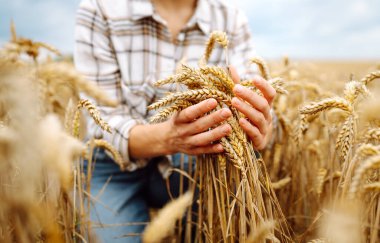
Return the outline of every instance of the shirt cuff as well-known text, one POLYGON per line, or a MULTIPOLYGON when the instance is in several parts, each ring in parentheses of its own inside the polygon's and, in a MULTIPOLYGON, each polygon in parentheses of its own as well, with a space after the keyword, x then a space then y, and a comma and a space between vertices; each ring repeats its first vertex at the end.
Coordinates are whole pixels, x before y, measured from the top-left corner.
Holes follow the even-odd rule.
POLYGON ((146 120, 138 119, 132 119, 126 122, 125 122, 123 126, 119 127, 119 129, 111 131, 114 134, 106 134, 105 137, 106 140, 111 141, 111 145, 112 143, 120 153, 123 160, 122 168, 128 171, 133 171, 137 169, 145 167, 150 159, 134 159, 130 157, 129 150, 129 138, 131 129, 136 125, 147 124, 146 120))

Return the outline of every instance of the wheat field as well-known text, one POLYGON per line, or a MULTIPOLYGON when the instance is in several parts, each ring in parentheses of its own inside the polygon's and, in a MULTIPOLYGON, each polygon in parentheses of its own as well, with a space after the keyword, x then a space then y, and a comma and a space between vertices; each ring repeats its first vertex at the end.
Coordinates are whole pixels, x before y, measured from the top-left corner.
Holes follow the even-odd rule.
MULTIPOLYGON (((192 182, 191 190, 170 203, 160 211, 152 213, 153 217, 142 236, 144 242, 353 242, 380 242, 380 105, 379 94, 380 64, 375 62, 345 61, 298 61, 285 56, 282 60, 266 62, 259 57, 252 57, 252 65, 257 65, 261 73, 278 92, 273 108, 276 118, 273 142, 264 150, 257 154, 237 122, 242 115, 231 107, 233 82, 227 70, 222 67, 207 66, 207 62, 214 45, 222 45, 228 53, 228 39, 223 32, 214 32, 205 46, 205 54, 201 56, 198 69, 183 64, 176 74, 155 84, 176 83, 187 86, 187 91, 171 94, 148 107, 159 111, 151 120, 157 122, 167 119, 173 113, 211 97, 219 102, 217 109, 228 106, 234 115, 228 122, 234 131, 220 142, 226 151, 222 154, 197 156, 196 171, 175 171, 192 182), (198 205, 196 212, 190 212, 193 203, 198 205), (197 228, 195 234, 190 233, 193 227, 197 228), (188 218, 183 226, 182 217, 188 218), (192 220, 192 214, 196 214, 196 221, 192 220)), ((90 195, 91 169, 84 175, 83 164, 86 158, 90 163, 95 146, 108 150, 122 171, 127 167, 116 149, 106 141, 95 139, 83 142, 86 131, 84 113, 88 114, 105 132, 112 132, 112 128, 103 119, 95 104, 118 106, 116 102, 108 98, 103 91, 76 72, 71 62, 53 60, 61 54, 51 45, 19 37, 12 24, 10 40, 0 51, 0 242, 97 242, 89 216, 92 201, 97 200, 96 195, 90 195), (40 58, 42 48, 54 58, 40 58), (80 93, 84 93, 97 103, 81 99, 80 93)), ((259 93, 249 80, 242 80, 242 84, 259 93)))

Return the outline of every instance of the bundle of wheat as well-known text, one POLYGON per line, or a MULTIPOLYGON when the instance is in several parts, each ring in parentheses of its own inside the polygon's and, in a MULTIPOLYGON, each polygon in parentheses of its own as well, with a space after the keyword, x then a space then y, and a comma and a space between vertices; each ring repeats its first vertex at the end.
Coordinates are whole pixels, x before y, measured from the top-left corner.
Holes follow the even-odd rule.
MULTIPOLYGON (((234 95, 233 91, 234 83, 228 72, 221 67, 206 65, 214 45, 218 43, 227 49, 228 40, 224 32, 213 32, 207 44, 205 53, 200 62, 200 69, 195 69, 184 65, 178 73, 166 79, 158 81, 157 85, 172 83, 178 83, 187 86, 188 90, 183 92, 173 93, 151 105, 148 109, 156 109, 163 108, 153 117, 151 121, 161 121, 174 113, 182 110, 189 106, 210 98, 215 98, 219 102, 216 110, 229 107, 233 115, 227 122, 232 128, 232 132, 220 141, 224 149, 224 154, 198 156, 195 177, 197 181, 199 191, 198 208, 198 234, 195 240, 199 242, 205 241, 210 242, 217 242, 222 241, 227 242, 246 241, 250 232, 254 232, 267 222, 276 220, 278 224, 267 229, 269 235, 274 239, 279 239, 283 242, 289 241, 289 232, 264 164, 261 158, 256 155, 252 145, 239 125, 239 120, 242 115, 230 104, 234 95)), ((280 79, 268 80, 272 86, 280 93, 285 93, 280 79)), ((241 84, 250 87, 257 92, 256 88, 252 86, 252 82, 245 81, 241 84)), ((252 62, 259 62, 262 70, 267 73, 265 66, 255 58, 252 62)), ((186 239, 190 242, 195 239, 186 239)))

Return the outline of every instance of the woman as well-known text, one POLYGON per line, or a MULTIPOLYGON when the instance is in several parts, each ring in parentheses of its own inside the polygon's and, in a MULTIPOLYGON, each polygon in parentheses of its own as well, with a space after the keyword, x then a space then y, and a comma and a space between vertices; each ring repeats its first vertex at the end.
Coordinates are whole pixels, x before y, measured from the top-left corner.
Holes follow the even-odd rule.
MULTIPOLYGON (((228 134, 232 128, 227 124, 220 125, 232 114, 227 108, 205 115, 217 106, 216 100, 210 99, 188 108, 180 112, 167 121, 157 124, 148 124, 147 120, 151 114, 146 107, 173 87, 158 89, 153 86, 153 82, 173 74, 179 62, 184 59, 187 65, 195 67, 203 52, 206 41, 213 30, 221 30, 226 32, 230 41, 228 55, 229 60, 234 67, 231 71, 234 81, 238 83, 239 75, 254 75, 248 68, 248 59, 254 56, 247 21, 243 13, 219 0, 83 0, 77 15, 75 65, 90 80, 95 82, 111 96, 119 101, 120 105, 116 108, 100 106, 103 117, 115 131, 111 134, 103 133, 93 122, 89 121, 89 137, 103 138, 114 145, 129 164, 127 172, 122 172, 104 152, 97 153, 91 193, 95 196, 99 193, 91 212, 92 220, 99 222, 97 232, 102 241, 140 242, 140 237, 121 238, 136 235, 143 231, 144 225, 128 225, 128 222, 149 222, 148 207, 162 207, 169 199, 163 178, 170 160, 174 165, 178 164, 179 153, 191 155, 222 152, 223 148, 217 141, 228 134)), ((238 98, 233 99, 232 104, 248 118, 240 120, 240 124, 258 150, 264 148, 270 135, 271 127, 270 107, 275 94, 275 90, 260 77, 254 77, 254 84, 263 92, 264 98, 239 85, 235 85, 235 93, 238 98)), ((225 61, 222 48, 216 48, 209 61, 211 65, 225 66, 225 61)), ((171 190, 178 191, 178 179, 174 173, 169 179, 171 190)))

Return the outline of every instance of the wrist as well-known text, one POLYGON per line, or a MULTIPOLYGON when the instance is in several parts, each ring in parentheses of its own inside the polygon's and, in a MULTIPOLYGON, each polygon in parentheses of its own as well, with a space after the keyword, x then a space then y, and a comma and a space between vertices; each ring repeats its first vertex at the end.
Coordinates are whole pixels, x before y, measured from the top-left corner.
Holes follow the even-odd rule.
POLYGON ((166 125, 162 123, 157 124, 151 124, 137 125, 132 128, 130 132, 129 143, 129 154, 131 158, 136 159, 145 159, 170 154, 171 152, 171 147, 167 145, 167 131, 168 129, 166 125))
POLYGON ((159 148, 159 149, 163 155, 169 155, 173 154, 177 152, 174 145, 172 141, 173 141, 171 134, 172 134, 170 120, 167 120, 167 121, 157 124, 155 124, 159 127, 157 129, 159 132, 159 136, 157 140, 157 144, 159 148))

